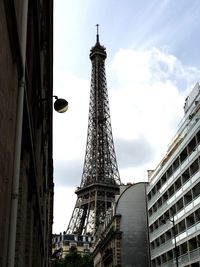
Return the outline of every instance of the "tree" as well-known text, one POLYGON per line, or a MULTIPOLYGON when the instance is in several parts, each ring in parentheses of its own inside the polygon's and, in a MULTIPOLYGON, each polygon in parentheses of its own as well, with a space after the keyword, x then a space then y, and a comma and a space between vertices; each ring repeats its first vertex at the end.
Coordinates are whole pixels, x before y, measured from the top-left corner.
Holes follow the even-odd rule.
POLYGON ((65 257, 65 259, 55 260, 52 263, 52 267, 93 267, 93 261, 90 253, 86 254, 85 254, 82 256, 78 253, 76 248, 74 247, 72 247, 70 251, 65 257))
POLYGON ((73 267, 80 266, 80 264, 82 260, 82 259, 81 255, 77 253, 77 249, 74 247, 72 247, 70 252, 66 255, 64 261, 66 265, 64 266, 69 267, 73 267))
POLYGON ((65 267, 66 266, 63 260, 57 259, 55 260, 53 260, 51 264, 52 267, 65 267))
POLYGON ((93 267, 94 265, 93 266, 93 261, 91 255, 89 254, 84 254, 82 258, 82 265, 79 266, 84 267, 93 267))

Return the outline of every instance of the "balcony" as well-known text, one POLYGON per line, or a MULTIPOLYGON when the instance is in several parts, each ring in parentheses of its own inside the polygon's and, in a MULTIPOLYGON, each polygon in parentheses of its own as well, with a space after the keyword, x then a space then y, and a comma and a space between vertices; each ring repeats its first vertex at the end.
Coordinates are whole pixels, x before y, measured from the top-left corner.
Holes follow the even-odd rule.
POLYGON ((150 207, 153 206, 153 205, 164 192, 165 191, 173 184, 178 177, 180 173, 184 171, 194 159, 197 155, 200 150, 200 144, 196 147, 195 151, 188 156, 189 157, 185 159, 179 167, 171 176, 165 183, 157 192, 148 202, 148 208, 152 208, 150 207))
MULTIPOLYGON (((169 163, 162 166, 159 165, 155 171, 156 174, 154 176, 150 182, 149 186, 147 188, 147 193, 149 193, 152 189, 157 181, 159 180, 159 175, 160 177, 162 172, 163 174, 167 169, 170 164, 172 164, 173 161, 177 155, 177 153, 173 153, 173 154, 167 162, 169 163)), ((195 157, 198 152, 200 152, 200 144, 198 144, 195 151, 187 157, 185 161, 180 165, 182 170, 186 167, 191 160, 195 157)), ((186 143, 188 140, 200 126, 199 127, 199 123, 196 123, 189 132, 187 132, 187 136, 186 140, 184 137, 184 141, 180 144, 179 148, 179 152, 186 144, 186 143), (193 131, 190 131, 192 130, 193 128, 193 131)), ((174 176, 178 174, 175 171, 174 176)), ((180 170, 180 167, 179 168, 180 170)))
MULTIPOLYGON (((174 248, 175 241, 174 238, 162 244, 158 247, 152 250, 151 251, 151 257, 152 259, 155 258, 160 255, 174 248)), ((197 234, 197 232, 200 232, 200 221, 198 222, 192 226, 188 228, 187 229, 187 230, 180 233, 176 236, 176 240, 177 244, 182 241, 186 238, 190 239, 189 238, 193 233, 197 234)))
MULTIPOLYGON (((177 213, 174 216, 174 220, 176 221, 180 219, 184 216, 185 218, 187 215, 187 213, 191 213, 197 206, 200 202, 200 196, 198 196, 190 202, 189 201, 188 205, 183 208, 177 213)), ((150 242, 151 242, 159 236, 168 230, 171 226, 171 224, 169 220, 167 223, 161 225, 155 230, 151 233, 150 234, 150 242)))
MULTIPOLYGON (((182 267, 180 266, 185 266, 185 264, 188 264, 193 261, 197 261, 200 262, 200 248, 198 248, 185 254, 178 257, 179 266, 182 267)), ((171 267, 176 266, 176 264, 175 259, 168 261, 164 263, 161 265, 159 266, 166 267, 171 267)))
POLYGON ((200 177, 200 173, 198 170, 178 191, 174 193, 172 197, 171 197, 161 206, 157 209, 157 211, 152 214, 149 218, 149 225, 150 225, 158 218, 167 210, 176 202, 179 200, 180 196, 181 196, 187 191, 194 186, 194 185, 200 177))

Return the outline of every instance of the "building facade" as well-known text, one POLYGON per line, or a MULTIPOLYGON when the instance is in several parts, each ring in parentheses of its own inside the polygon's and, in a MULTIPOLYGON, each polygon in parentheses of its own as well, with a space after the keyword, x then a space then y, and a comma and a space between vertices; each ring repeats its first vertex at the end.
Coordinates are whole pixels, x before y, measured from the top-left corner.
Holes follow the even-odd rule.
POLYGON ((58 234, 54 234, 52 240, 52 259, 58 258, 60 259, 64 259, 67 254, 73 249, 76 249, 78 253, 82 255, 88 253, 92 253, 93 237, 89 235, 83 236, 76 235, 70 234, 66 234, 66 232, 62 233, 58 234))
POLYGON ((154 171, 149 172, 149 185, 147 190, 148 198, 149 230, 150 234, 151 260, 152 267, 157 266, 169 267, 173 266, 188 267, 195 267, 200 266, 200 87, 198 83, 186 99, 184 109, 185 114, 177 133, 170 144, 166 155, 154 171))
POLYGON ((146 267, 150 266, 149 244, 148 229, 147 212, 146 189, 146 183, 142 182, 136 184, 124 186, 120 186, 121 193, 117 200, 114 208, 106 215, 106 219, 100 230, 101 233, 99 238, 94 245, 93 258, 94 256, 94 267, 146 267))
POLYGON ((1 45, 0 54, 0 149, 0 181, 1 185, 0 202, 0 267, 28 267, 32 266, 45 267, 49 265, 49 255, 51 251, 51 230, 53 218, 53 172, 52 149, 52 107, 53 53, 53 34, 53 1, 49 0, 31 1, 25 0, 17 1, 0 1, 0 41, 1 45), (48 101, 41 101, 44 97, 48 101))

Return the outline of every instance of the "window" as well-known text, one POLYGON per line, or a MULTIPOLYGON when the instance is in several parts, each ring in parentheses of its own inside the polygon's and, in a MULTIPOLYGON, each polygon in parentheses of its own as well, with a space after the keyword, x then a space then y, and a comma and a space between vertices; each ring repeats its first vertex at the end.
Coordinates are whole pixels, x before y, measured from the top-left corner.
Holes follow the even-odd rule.
POLYGON ((198 159, 196 159, 190 166, 190 171, 192 177, 196 172, 197 172, 199 168, 198 159))
POLYGON ((190 155, 195 149, 196 147, 196 141, 195 136, 190 142, 188 145, 188 151, 190 155))
POLYGON ((187 157, 187 148, 186 148, 181 152, 180 157, 181 164, 187 157))
POLYGON ((84 250, 89 250, 89 244, 87 243, 88 244, 84 244, 84 250))
POLYGON ((71 249, 71 247, 74 247, 76 248, 77 247, 77 243, 71 243, 69 244, 71 249))

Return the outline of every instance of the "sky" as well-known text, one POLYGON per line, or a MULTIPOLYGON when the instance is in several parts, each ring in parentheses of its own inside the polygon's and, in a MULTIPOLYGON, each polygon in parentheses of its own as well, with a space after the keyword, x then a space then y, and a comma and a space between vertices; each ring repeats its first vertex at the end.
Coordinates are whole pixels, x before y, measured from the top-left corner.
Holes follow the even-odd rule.
POLYGON ((96 44, 96 24, 100 24, 99 31, 100 43, 106 47, 107 57, 105 64, 113 138, 121 182, 125 184, 148 181, 147 170, 155 169, 166 153, 170 142, 176 133, 179 124, 184 114, 183 108, 185 99, 196 84, 200 79, 200 60, 199 56, 200 38, 199 32, 200 18, 200 0, 194 0, 100 0, 55 0, 54 5, 54 94, 61 98, 65 98, 69 103, 69 110, 64 114, 53 113, 53 146, 54 168, 54 216, 53 233, 59 233, 66 230, 74 208, 77 197, 75 191, 81 182, 86 147, 89 105, 91 70, 91 63, 89 58, 90 48, 96 44))

